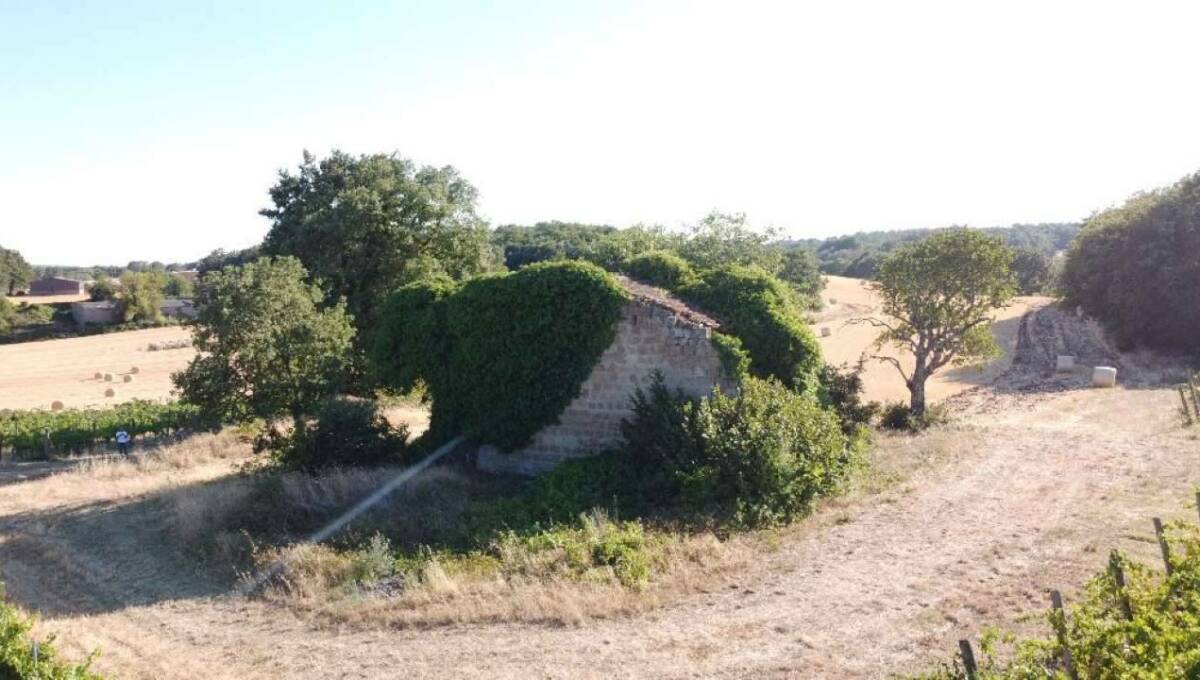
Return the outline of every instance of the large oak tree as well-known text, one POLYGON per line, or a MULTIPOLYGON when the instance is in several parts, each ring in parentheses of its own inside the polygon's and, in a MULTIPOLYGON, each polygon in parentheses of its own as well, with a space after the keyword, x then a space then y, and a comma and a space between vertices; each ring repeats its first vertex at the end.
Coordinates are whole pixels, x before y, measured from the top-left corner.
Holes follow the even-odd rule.
POLYGON ((273 206, 261 212, 273 222, 262 248, 266 254, 295 256, 324 288, 329 302, 344 298, 364 341, 364 331, 373 327, 388 294, 405 284, 437 273, 459 279, 494 268, 496 259, 485 222, 476 214, 476 189, 452 167, 421 167, 395 154, 352 155, 335 150, 329 157, 319 160, 306 151, 297 172, 281 171, 278 182, 270 191, 273 206))

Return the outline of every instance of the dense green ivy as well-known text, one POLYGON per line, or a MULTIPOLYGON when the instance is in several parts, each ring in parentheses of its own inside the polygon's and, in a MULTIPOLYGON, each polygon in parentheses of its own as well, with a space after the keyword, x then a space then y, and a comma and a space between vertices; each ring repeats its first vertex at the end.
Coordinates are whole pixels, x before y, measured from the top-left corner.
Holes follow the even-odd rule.
POLYGON ((70 409, 59 411, 29 410, 25 411, 0 411, 0 450, 9 447, 17 451, 43 451, 48 436, 50 448, 57 452, 78 451, 97 442, 111 441, 116 431, 123 429, 133 436, 149 433, 161 434, 185 427, 200 427, 209 424, 201 421, 198 409, 192 405, 180 402, 162 403, 134 399, 109 409, 70 409))
POLYGON ((633 279, 669 290, 675 290, 695 282, 697 277, 690 264, 684 259, 669 251, 651 251, 632 257, 624 263, 623 270, 633 279))
POLYGON ((675 292, 701 309, 718 317, 722 323, 722 331, 739 339, 750 357, 749 372, 756 377, 767 378, 772 377, 801 392, 813 392, 819 388, 822 360, 819 345, 803 318, 802 306, 795 293, 785 284, 765 271, 755 267, 732 266, 702 273, 702 279, 675 292))
POLYGON ((432 401, 431 436, 436 439, 461 433, 508 451, 526 444, 535 433, 553 422, 579 391, 602 352, 611 344, 627 295, 613 277, 595 265, 579 262, 546 262, 526 267, 514 273, 482 276, 456 287, 446 282, 423 282, 406 286, 392 295, 385 309, 385 319, 374 340, 372 358, 378 376, 385 385, 404 391, 423 381, 432 401))

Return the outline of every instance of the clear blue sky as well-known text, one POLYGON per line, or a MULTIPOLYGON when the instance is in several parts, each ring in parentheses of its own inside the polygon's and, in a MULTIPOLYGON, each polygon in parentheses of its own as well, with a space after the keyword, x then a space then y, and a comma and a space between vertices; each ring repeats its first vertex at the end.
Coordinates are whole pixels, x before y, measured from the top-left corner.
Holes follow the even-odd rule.
POLYGON ((298 163, 301 150, 397 151, 421 163, 455 165, 481 190, 481 212, 495 224, 549 219, 681 225, 715 208, 740 212, 799 236, 822 236, 860 229, 1078 219, 1127 195, 1200 169, 1200 90, 1195 84, 1200 16, 1188 3, 841 3, 660 1, 550 2, 196 2, 0 2, 0 245, 21 249, 33 262, 75 264, 194 259, 217 247, 236 248, 258 242, 268 226, 258 214, 277 169, 298 163))

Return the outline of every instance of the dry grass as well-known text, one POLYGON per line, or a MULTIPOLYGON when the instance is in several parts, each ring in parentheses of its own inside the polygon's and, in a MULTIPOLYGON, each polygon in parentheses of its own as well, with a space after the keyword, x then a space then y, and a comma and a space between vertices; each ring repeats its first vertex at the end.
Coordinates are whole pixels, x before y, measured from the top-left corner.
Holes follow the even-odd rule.
MULTIPOLYGON (((881 304, 879 296, 870 290, 865 280, 828 275, 826 287, 822 295, 825 299, 837 299, 837 305, 829 305, 815 316, 812 325, 826 361, 834 365, 855 365, 874 342, 880 330, 867 324, 848 324, 851 319, 879 314, 881 304), (830 336, 821 338, 820 329, 827 326, 832 331, 830 336)), ((996 312, 993 329, 1005 355, 980 368, 946 369, 930 378, 927 384, 927 396, 932 401, 940 401, 975 386, 988 384, 1011 366, 1012 353, 1016 346, 1020 318, 1027 311, 1046 302, 1048 298, 1024 297, 1017 299, 1009 306, 996 312)), ((867 361, 863 375, 865 400, 886 401, 907 401, 909 392, 893 366, 875 361, 867 361)), ((912 355, 885 347, 881 354, 900 357, 906 364, 906 370, 911 369, 912 355)))
POLYGON ((190 331, 178 326, 72 338, 20 343, 0 346, 0 409, 49 408, 54 401, 61 401, 68 408, 101 407, 133 399, 161 399, 169 397, 173 387, 169 376, 185 367, 194 355, 192 348, 152 352, 146 350, 147 344, 190 339, 190 331), (114 384, 93 378, 96 372, 112 374, 119 380, 135 366, 139 369, 135 382, 114 384), (115 397, 104 397, 106 387, 115 389, 115 397))
MULTIPOLYGON (((578 575, 566 568, 568 546, 539 551, 518 540, 495 546, 495 554, 473 553, 464 555, 428 554, 408 570, 374 581, 385 567, 388 553, 369 547, 358 553, 335 550, 323 545, 299 544, 261 554, 262 566, 284 564, 284 570, 263 590, 265 599, 313 616, 321 625, 362 629, 426 628, 456 624, 513 623, 581 625, 590 620, 615 618, 646 612, 695 593, 717 589, 720 582, 744 569, 754 552, 753 540, 747 537, 724 541, 710 534, 654 534, 653 576, 639 588, 624 584, 611 566, 593 567, 578 575)), ((605 523, 601 517, 587 522, 605 523)))

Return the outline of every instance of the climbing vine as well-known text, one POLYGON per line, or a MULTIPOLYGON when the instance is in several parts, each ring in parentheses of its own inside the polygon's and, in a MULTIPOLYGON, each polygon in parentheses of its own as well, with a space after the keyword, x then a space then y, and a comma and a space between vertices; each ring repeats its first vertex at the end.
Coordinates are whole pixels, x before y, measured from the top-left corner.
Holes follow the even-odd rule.
POLYGON ((584 262, 548 262, 528 266, 514 273, 482 276, 456 286, 445 281, 421 282, 404 287, 390 297, 372 354, 375 370, 383 383, 397 389, 408 389, 422 380, 432 401, 431 438, 438 439, 461 433, 508 451, 524 446, 537 431, 552 423, 575 397, 604 350, 612 343, 627 295, 610 273, 584 262))

